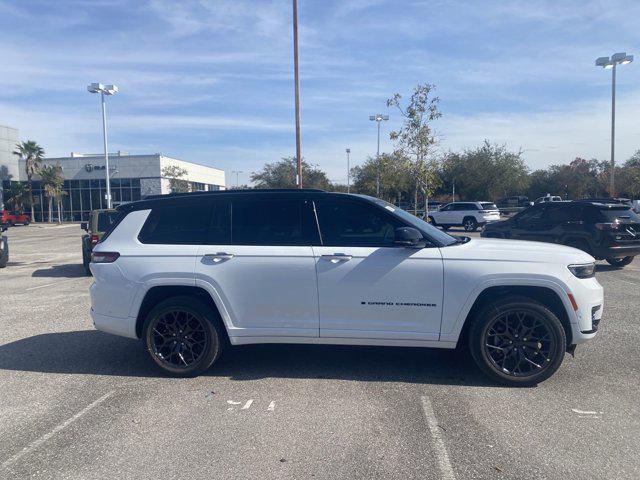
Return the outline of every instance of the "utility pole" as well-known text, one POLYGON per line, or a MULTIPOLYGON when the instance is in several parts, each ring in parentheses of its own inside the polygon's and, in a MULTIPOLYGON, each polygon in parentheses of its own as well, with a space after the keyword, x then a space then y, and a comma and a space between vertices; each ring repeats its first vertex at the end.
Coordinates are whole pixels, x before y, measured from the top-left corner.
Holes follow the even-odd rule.
POLYGON ((377 121, 377 143, 376 166, 376 196, 379 197, 380 193, 380 123, 383 121, 389 121, 389 115, 376 114, 369 117, 370 121, 377 121))
POLYGON ((347 160, 347 193, 350 193, 350 148, 346 148, 347 160))
POLYGON ((297 171, 297 180, 298 188, 303 188, 301 154, 300 110, 300 95, 299 72, 298 49, 298 23, 297 0, 293 0, 293 24, 294 58, 294 71, 295 93, 295 116, 296 138, 296 149, 297 171))
POLYGON ((239 187, 239 174, 241 173, 245 173, 242 171, 233 171, 230 173, 235 173, 236 175, 236 189, 240 188, 239 187))

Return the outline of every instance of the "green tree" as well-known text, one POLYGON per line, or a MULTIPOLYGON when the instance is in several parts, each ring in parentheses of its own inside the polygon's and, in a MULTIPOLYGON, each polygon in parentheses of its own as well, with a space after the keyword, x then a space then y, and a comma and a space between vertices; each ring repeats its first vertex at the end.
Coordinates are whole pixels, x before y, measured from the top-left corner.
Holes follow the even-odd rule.
POLYGON ((40 168, 38 172, 41 178, 45 193, 45 195, 48 199, 48 220, 50 224, 52 221, 52 209, 53 201, 55 200, 57 204, 58 214, 58 223, 61 223, 61 197, 67 193, 63 191, 64 178, 62 174, 62 168, 59 162, 55 165, 46 165, 40 168))
POLYGON ((188 171, 180 166, 174 165, 164 166, 161 173, 164 178, 168 178, 171 191, 171 193, 184 193, 190 191, 190 186, 188 181, 183 178, 188 175, 188 171))
POLYGON ((402 94, 396 93, 386 102, 388 107, 395 107, 400 113, 404 120, 400 130, 390 132, 390 137, 396 144, 396 150, 412 161, 412 172, 414 180, 414 214, 417 210, 418 196, 419 191, 423 191, 425 198, 425 211, 427 207, 428 197, 432 195, 440 184, 437 159, 432 155, 432 150, 437 141, 431 124, 442 115, 438 107, 440 99, 432 94, 436 86, 429 84, 418 84, 404 106, 402 100, 402 94))
POLYGON ((522 157, 522 152, 509 152, 505 145, 492 144, 486 139, 483 145, 474 149, 467 149, 460 153, 448 153, 443 161, 442 175, 448 184, 455 182, 457 192, 461 197, 471 200, 493 200, 506 195, 521 194, 529 184, 528 170, 522 157))
POLYGON ((11 182, 10 189, 7 200, 6 199, 7 204, 11 206, 12 210, 16 211, 21 214, 24 213, 24 207, 29 201, 29 192, 27 187, 23 183, 17 182, 11 182))
POLYGON ((398 151, 391 154, 381 154, 379 160, 374 157, 370 157, 362 164, 351 169, 351 176, 353 180, 352 191, 372 196, 376 196, 376 181, 378 170, 380 171, 380 197, 390 202, 399 201, 406 195, 413 193, 415 183, 412 173, 413 165, 411 161, 400 152, 398 151))
POLYGON ((621 169, 616 171, 616 179, 620 193, 635 199, 640 198, 640 150, 637 150, 625 163, 621 169))
MULTIPOLYGON (((279 188, 296 188, 297 163, 294 157, 284 157, 281 161, 265 164, 261 171, 252 173, 251 180, 254 184, 256 188, 274 189, 279 188)), ((305 188, 316 188, 326 190, 331 189, 331 184, 325 172, 321 170, 316 166, 308 163, 302 158, 302 172, 305 188)))
POLYGON ((27 178, 29 197, 29 203, 31 207, 31 220, 35 222, 32 181, 32 177, 38 172, 45 153, 44 149, 35 142, 30 140, 16 144, 16 149, 12 154, 19 156, 25 163, 25 171, 27 178))

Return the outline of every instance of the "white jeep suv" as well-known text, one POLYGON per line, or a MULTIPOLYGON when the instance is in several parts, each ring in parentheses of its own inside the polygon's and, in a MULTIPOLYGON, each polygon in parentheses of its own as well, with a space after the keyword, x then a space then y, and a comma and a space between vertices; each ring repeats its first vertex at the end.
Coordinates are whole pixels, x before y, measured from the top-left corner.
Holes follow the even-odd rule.
POLYGON ((261 343, 307 343, 454 348, 463 341, 482 370, 493 379, 512 385, 533 385, 549 377, 558 369, 566 351, 594 337, 602 314, 603 290, 594 277, 594 258, 575 248, 533 242, 453 237, 386 202, 369 197, 311 190, 251 190, 179 194, 119 206, 120 215, 92 253, 91 315, 96 328, 109 333, 142 340, 152 360, 168 374, 191 377, 209 368, 226 345, 261 343))
POLYGON ((500 213, 498 207, 493 202, 453 202, 444 206, 437 211, 429 212, 429 221, 435 226, 439 226, 446 230, 453 226, 463 226, 466 231, 476 231, 479 227, 491 222, 500 220, 500 213))

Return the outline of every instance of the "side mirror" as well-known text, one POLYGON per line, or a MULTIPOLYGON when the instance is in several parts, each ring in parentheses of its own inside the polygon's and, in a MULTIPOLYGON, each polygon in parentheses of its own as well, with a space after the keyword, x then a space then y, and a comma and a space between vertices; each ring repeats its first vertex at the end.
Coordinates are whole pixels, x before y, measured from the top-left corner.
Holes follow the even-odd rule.
POLYGON ((410 227, 400 227, 395 229, 394 244, 398 246, 420 248, 424 247, 426 243, 421 233, 417 229, 410 227))
POLYGON ((88 231, 88 222, 81 222, 80 226, 82 230, 88 231))

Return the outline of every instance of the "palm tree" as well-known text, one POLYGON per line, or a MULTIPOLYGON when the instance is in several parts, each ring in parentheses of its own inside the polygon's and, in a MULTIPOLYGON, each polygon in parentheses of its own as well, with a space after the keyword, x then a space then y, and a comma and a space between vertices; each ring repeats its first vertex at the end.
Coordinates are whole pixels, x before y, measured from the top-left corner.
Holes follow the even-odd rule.
POLYGON ((33 175, 37 173, 45 153, 44 149, 35 142, 29 140, 16 145, 16 149, 13 153, 25 161, 25 171, 27 176, 28 186, 29 201, 31 208, 31 220, 35 221, 33 196, 32 179, 33 175))
POLYGON ((24 213, 24 205, 29 202, 29 193, 26 187, 23 183, 17 182, 12 182, 10 185, 10 190, 9 195, 7 200, 7 204, 12 206, 12 210, 16 211, 21 214, 24 213))
POLYGON ((55 197, 58 208, 58 222, 61 223, 61 197, 67 193, 62 190, 62 188, 64 181, 62 174, 62 168, 59 162, 54 166, 52 165, 44 165, 38 172, 41 177, 45 193, 48 199, 48 220, 50 224, 52 221, 52 208, 53 200, 55 197))

